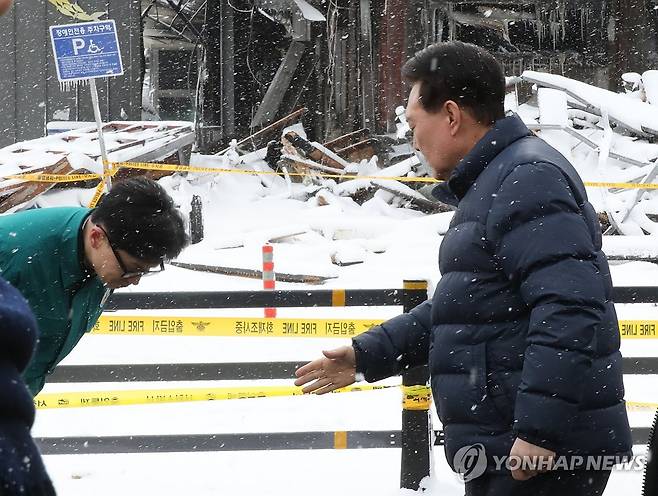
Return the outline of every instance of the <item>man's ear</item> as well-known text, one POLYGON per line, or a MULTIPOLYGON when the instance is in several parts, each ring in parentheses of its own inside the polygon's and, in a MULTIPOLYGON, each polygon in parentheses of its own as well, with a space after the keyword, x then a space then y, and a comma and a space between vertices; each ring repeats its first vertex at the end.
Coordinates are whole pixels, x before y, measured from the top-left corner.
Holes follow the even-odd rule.
POLYGON ((105 237, 101 230, 94 225, 89 232, 89 244, 93 249, 97 249, 102 246, 105 239, 105 237))
POLYGON ((463 117, 461 109, 457 103, 452 100, 449 100, 444 103, 444 109, 448 118, 449 122, 449 126, 450 132, 453 137, 457 134, 461 126, 463 117))

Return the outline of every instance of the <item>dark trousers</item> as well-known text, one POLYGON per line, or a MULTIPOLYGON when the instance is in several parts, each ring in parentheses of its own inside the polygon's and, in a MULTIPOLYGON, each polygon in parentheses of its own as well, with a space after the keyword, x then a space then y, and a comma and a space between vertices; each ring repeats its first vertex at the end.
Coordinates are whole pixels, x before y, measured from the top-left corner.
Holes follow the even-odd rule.
POLYGON ((606 470, 598 471, 589 471, 583 470, 571 471, 558 470, 538 475, 526 481, 515 481, 508 472, 504 475, 492 474, 486 474, 466 483, 466 496, 601 496, 607 484, 611 472, 606 470))

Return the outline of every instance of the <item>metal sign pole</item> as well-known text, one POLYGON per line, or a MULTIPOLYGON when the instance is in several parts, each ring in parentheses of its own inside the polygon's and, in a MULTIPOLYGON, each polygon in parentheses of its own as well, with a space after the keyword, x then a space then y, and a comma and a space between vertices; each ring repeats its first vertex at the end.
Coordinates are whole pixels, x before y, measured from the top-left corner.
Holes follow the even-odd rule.
POLYGON ((94 78, 100 77, 105 78, 124 74, 115 21, 109 18, 108 20, 64 25, 50 26, 49 30, 55 60, 58 79, 65 88, 80 81, 89 80, 93 107, 97 128, 103 166, 103 181, 96 190, 98 195, 102 190, 100 185, 104 184, 108 191, 111 187, 110 166, 104 141, 97 88, 94 78))
POLYGON ((100 113, 98 94, 95 79, 91 78, 89 81, 92 101, 95 118, 97 126, 98 136, 101 152, 103 167, 104 180, 108 191, 111 189, 111 178, 109 174, 110 169, 110 165, 108 160, 102 128, 103 126, 100 113))

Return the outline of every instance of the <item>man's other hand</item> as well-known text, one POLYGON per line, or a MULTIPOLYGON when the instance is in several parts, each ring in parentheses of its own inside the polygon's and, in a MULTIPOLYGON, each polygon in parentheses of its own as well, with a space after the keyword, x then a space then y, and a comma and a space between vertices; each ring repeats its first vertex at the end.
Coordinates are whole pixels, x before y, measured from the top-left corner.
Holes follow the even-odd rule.
POLYGON ((323 351, 323 357, 313 361, 299 368, 295 373, 297 378, 294 385, 298 386, 310 384, 303 388, 303 393, 309 393, 324 394, 349 385, 355 383, 356 365, 355 353, 352 346, 344 346, 333 350, 323 351))
POLYGON ((552 451, 530 443, 517 437, 511 449, 510 456, 509 465, 512 477, 516 480, 523 481, 530 479, 540 473, 550 471, 553 465, 556 453, 552 451))

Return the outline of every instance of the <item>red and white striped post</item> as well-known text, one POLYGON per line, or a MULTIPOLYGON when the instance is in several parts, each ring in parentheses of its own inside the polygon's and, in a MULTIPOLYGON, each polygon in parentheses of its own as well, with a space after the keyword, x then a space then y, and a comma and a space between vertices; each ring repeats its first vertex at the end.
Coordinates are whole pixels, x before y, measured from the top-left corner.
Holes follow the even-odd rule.
MULTIPOLYGON (((263 288, 266 290, 275 290, 275 277, 273 257, 273 246, 269 245, 265 245, 262 247, 263 263, 262 271, 263 275, 263 288)), ((265 318, 276 318, 276 308, 264 308, 264 314, 265 318)))

